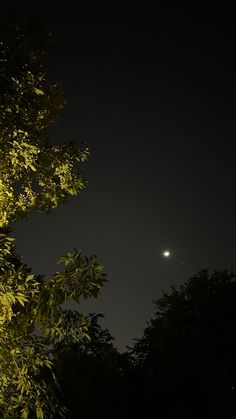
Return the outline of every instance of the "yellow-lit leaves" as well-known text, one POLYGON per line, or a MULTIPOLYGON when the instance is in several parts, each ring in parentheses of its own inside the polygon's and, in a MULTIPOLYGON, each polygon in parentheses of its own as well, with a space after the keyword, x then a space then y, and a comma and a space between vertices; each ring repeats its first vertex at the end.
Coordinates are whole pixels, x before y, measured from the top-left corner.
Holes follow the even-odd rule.
POLYGON ((12 317, 13 312, 12 310, 12 306, 15 302, 15 296, 12 294, 8 292, 4 293, 5 294, 1 293, 0 296, 0 325, 2 325, 6 322, 10 321, 12 317))
POLYGON ((21 414, 21 419, 28 419, 29 415, 29 413, 30 413, 28 408, 27 408, 23 410, 21 414))
MULTIPOLYGON (((41 212, 45 212, 57 207, 71 195, 77 196, 85 186, 85 182, 81 177, 78 165, 82 163, 87 159, 89 154, 88 149, 71 143, 59 146, 49 146, 49 127, 57 118, 58 112, 64 107, 64 99, 61 87, 58 83, 48 84, 41 65, 37 66, 33 65, 32 57, 35 56, 35 50, 27 56, 28 62, 15 65, 10 64, 11 60, 18 55, 18 50, 6 53, 6 44, 0 43, 0 57, 3 53, 6 74, 1 83, 0 114, 0 227, 8 227, 20 219, 25 218, 32 209, 41 212)), ((26 38, 19 37, 24 43, 26 38)), ((22 53, 26 47, 22 46, 22 53)))
POLYGON ((61 146, 43 146, 39 144, 32 144, 32 139, 27 131, 23 131, 19 129, 13 131, 12 140, 1 149, 1 142, 0 145, 0 227, 5 227, 15 222, 21 218, 26 218, 29 211, 34 209, 39 212, 45 212, 57 207, 66 200, 69 195, 77 196, 85 187, 85 181, 80 175, 77 165, 86 160, 88 153, 88 149, 80 150, 74 144, 70 144, 61 146))
POLYGON ((40 418, 47 412, 51 402, 56 406, 53 394, 48 393, 43 381, 38 381, 40 371, 52 368, 49 346, 65 338, 72 341, 89 339, 88 329, 89 325, 88 319, 77 311, 66 310, 61 307, 70 299, 79 302, 82 297, 86 298, 97 296, 105 280, 102 266, 98 264, 95 256, 88 258, 84 257, 80 252, 75 251, 66 255, 59 260, 64 266, 64 270, 55 274, 51 279, 47 280, 32 274, 15 253, 12 239, 1 233, 0 238, 0 340, 0 361, 2 374, 0 374, 0 401, 6 413, 9 406, 25 418, 33 412, 40 418), (36 336, 34 332, 35 326, 41 333, 41 337, 36 336))
POLYGON ((16 179, 20 179, 22 177, 26 170, 30 169, 34 172, 36 171, 37 163, 37 156, 40 152, 40 149, 36 146, 30 143, 29 138, 28 132, 24 132, 18 129, 17 131, 14 131, 14 136, 12 136, 17 138, 11 142, 12 146, 9 150, 9 155, 12 167, 13 172, 16 177, 16 179))
POLYGON ((35 87, 31 90, 34 90, 32 91, 38 95, 44 95, 45 94, 42 90, 35 87))
POLYGON ((0 409, 3 419, 36 417, 40 419, 51 417, 51 412, 59 412, 59 406, 54 395, 51 391, 40 374, 51 369, 50 348, 54 342, 64 337, 75 339, 88 339, 88 322, 86 317, 77 312, 62 309, 62 305, 71 299, 79 302, 81 298, 96 297, 105 280, 102 268, 96 261, 96 257, 86 258, 76 251, 61 259, 65 266, 63 272, 58 272, 47 282, 42 276, 35 276, 16 254, 11 238, 1 232, 20 219, 26 218, 31 210, 45 212, 57 207, 71 195, 78 195, 86 185, 80 173, 80 164, 87 160, 89 153, 87 147, 80 148, 74 143, 56 146, 49 144, 49 127, 57 119, 58 111, 64 106, 64 98, 59 84, 48 84, 43 73, 40 58, 43 54, 42 41, 39 33, 31 33, 32 38, 28 39, 29 32, 14 24, 10 34, 11 44, 6 40, 0 43, 1 75, 0 116, 0 342, 0 409), (42 336, 35 335, 35 330, 42 332, 42 336), (16 39, 11 38, 16 33, 16 39))

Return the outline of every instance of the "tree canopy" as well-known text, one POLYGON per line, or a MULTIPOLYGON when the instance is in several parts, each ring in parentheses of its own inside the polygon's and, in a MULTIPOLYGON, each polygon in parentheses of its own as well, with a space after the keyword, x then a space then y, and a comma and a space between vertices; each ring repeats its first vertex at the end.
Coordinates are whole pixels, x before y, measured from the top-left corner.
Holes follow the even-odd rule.
POLYGON ((236 342, 235 328, 236 320, 236 276, 226 271, 215 271, 211 273, 206 269, 199 272, 178 288, 172 287, 171 293, 164 293, 162 297, 155 300, 156 314, 150 321, 141 338, 137 340, 133 350, 137 369, 140 375, 140 379, 145 383, 143 396, 146 404, 150 410, 150 418, 156 417, 153 412, 158 412, 160 418, 206 418, 233 419, 236 414, 236 364, 235 360, 236 342))
POLYGON ((77 343, 64 339, 55 346, 55 371, 61 394, 69 411, 68 418, 93 418, 97 416, 106 418, 129 419, 143 418, 152 419, 234 419, 236 412, 236 364, 235 360, 236 340, 235 333, 236 311, 236 277, 232 272, 222 271, 209 271, 204 268, 178 287, 172 287, 169 293, 164 292, 162 296, 155 300, 155 313, 145 329, 141 338, 137 339, 133 348, 120 355, 114 346, 112 338, 108 331, 101 328, 98 323, 99 316, 93 316, 89 327, 90 341, 77 343))
POLYGON ((11 231, 12 225, 19 220, 27 217, 30 211, 45 212, 57 207, 71 195, 77 195, 86 186, 79 167, 88 157, 88 149, 73 143, 58 145, 50 144, 49 128, 55 120, 64 103, 62 89, 58 83, 48 84, 44 70, 44 62, 49 38, 42 33, 39 27, 31 24, 22 25, 2 18, 0 25, 0 344, 0 416, 4 418, 50 418, 56 410, 62 415, 64 411, 47 381, 53 362, 52 349, 55 344, 66 336, 76 341, 88 340, 89 318, 76 311, 65 309, 66 305, 71 299, 78 303, 82 298, 97 297, 105 280, 103 268, 97 261, 97 256, 86 257, 76 250, 60 258, 59 263, 63 267, 48 280, 42 275, 34 274, 17 253, 11 231), (48 370, 48 374, 41 373, 48 370))
POLYGON ((55 208, 66 199, 68 195, 77 195, 85 186, 85 182, 80 173, 79 165, 87 159, 89 153, 87 147, 79 147, 73 142, 61 145, 51 145, 49 139, 49 128, 55 121, 59 111, 64 107, 64 99, 60 84, 47 82, 43 66, 49 39, 40 32, 40 28, 30 25, 23 26, 2 20, 0 27, 0 137, 0 227, 5 227, 10 225, 28 214, 32 209, 41 212, 55 208))
POLYGON ((120 354, 114 345, 113 338, 107 329, 103 329, 99 324, 100 315, 91 314, 88 332, 91 339, 83 342, 76 342, 66 338, 62 340, 54 347, 54 354, 55 360, 54 369, 54 373, 57 379, 59 392, 68 411, 67 417, 71 419, 81 418, 82 419, 92 419, 97 416, 105 419, 125 417, 124 416, 128 406, 124 403, 125 399, 124 394, 128 394, 129 386, 128 380, 129 362, 129 357, 126 353, 120 354))

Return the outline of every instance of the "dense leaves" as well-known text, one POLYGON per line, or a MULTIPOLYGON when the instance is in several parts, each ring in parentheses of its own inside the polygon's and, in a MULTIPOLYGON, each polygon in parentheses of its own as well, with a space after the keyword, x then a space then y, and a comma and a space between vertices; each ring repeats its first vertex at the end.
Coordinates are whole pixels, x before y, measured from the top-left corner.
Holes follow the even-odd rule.
MULTIPOLYGON (((101 315, 89 315, 90 321, 88 332, 91 340, 75 343, 67 339, 63 340, 54 347, 55 366, 54 371, 58 384, 59 393, 67 408, 67 419, 92 419, 95 417, 100 417, 106 419, 114 418, 115 419, 128 417, 129 406, 132 406, 131 397, 132 388, 130 379, 132 370, 129 354, 120 354, 114 346, 112 337, 107 329, 102 329, 98 322, 101 315), (129 399, 127 404, 127 395, 129 395, 129 399)), ((59 418, 56 414, 55 418, 59 418)))
POLYGON ((88 158, 88 150, 85 146, 80 148, 72 142, 62 145, 50 145, 49 140, 49 127, 55 120, 58 113, 64 106, 64 100, 61 88, 58 83, 49 84, 46 79, 43 67, 44 59, 47 47, 47 39, 36 26, 28 25, 24 27, 2 20, 0 24, 0 227, 5 227, 25 216, 32 210, 42 212, 55 208, 66 199, 67 195, 77 195, 86 186, 78 167, 88 158))
MULTIPOLYGON (((60 262, 64 264, 64 268, 47 281, 41 276, 33 275, 27 267, 16 254, 13 246, 12 239, 1 233, 0 262, 0 338, 1 342, 0 353, 1 372, 0 377, 0 405, 5 418, 17 417, 21 414, 26 418, 28 413, 35 410, 49 413, 56 409, 60 411, 53 392, 51 392, 44 380, 37 380, 43 370, 52 368, 52 346, 64 338, 73 342, 89 339, 88 329, 90 323, 89 319, 78 312, 62 308, 66 303, 72 299, 77 302, 82 298, 96 297, 106 279, 102 271, 102 266, 97 263, 96 257, 86 258, 76 251, 63 257, 60 262)), ((43 413, 38 413, 38 418, 42 417, 43 413)))
POLYGON ((63 268, 47 280, 41 275, 33 274, 16 252, 10 226, 21 218, 26 218, 31 210, 42 212, 58 207, 70 195, 78 195, 86 184, 80 173, 80 165, 88 158, 88 149, 72 143, 61 145, 51 145, 49 141, 49 130, 64 102, 61 87, 57 83, 49 84, 46 80, 43 68, 45 54, 49 41, 34 24, 23 26, 8 20, 1 19, 0 26, 0 417, 12 419, 21 418, 51 418, 55 410, 59 416, 66 412, 57 399, 53 379, 53 345, 63 339, 70 339, 74 342, 89 339, 88 330, 90 319, 78 312, 69 310, 67 303, 73 300, 77 303, 86 298, 97 297, 105 280, 102 266, 98 264, 96 256, 84 257, 77 249, 58 260, 63 268))
POLYGON ((88 330, 92 340, 84 343, 75 343, 64 340, 54 347, 55 371, 61 396, 68 409, 68 418, 90 419, 96 417, 123 419, 174 419, 234 419, 236 415, 236 363, 235 359, 236 345, 235 325, 236 321, 236 276, 226 271, 215 271, 211 273, 207 270, 201 270, 178 288, 174 287, 155 301, 155 314, 146 327, 142 337, 136 340, 134 347, 125 353, 119 354, 113 345, 112 339, 108 331, 102 329, 98 324, 99 316, 93 316, 88 330))
POLYGON ((156 309, 155 317, 151 320, 142 337, 137 341, 133 351, 136 361, 136 367, 145 383, 144 399, 152 414, 145 417, 176 418, 208 418, 231 419, 236 417, 236 364, 235 360, 236 344, 235 326, 236 322, 236 275, 223 271, 216 271, 211 274, 205 269, 196 274, 177 290, 174 286, 170 294, 166 293, 160 298, 155 301, 156 309), (158 405, 159 416, 152 416, 158 405))

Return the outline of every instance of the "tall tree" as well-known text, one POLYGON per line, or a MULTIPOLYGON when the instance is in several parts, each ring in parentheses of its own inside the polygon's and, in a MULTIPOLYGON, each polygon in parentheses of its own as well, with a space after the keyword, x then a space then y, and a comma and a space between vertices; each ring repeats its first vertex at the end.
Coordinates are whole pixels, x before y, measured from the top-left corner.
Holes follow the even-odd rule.
POLYGON ((16 253, 13 239, 10 233, 12 225, 19 220, 27 217, 30 211, 45 212, 57 207, 71 195, 78 195, 85 186, 80 167, 89 155, 87 147, 78 147, 74 142, 61 145, 51 145, 49 139, 49 128, 56 119, 58 112, 63 108, 64 100, 61 87, 57 83, 49 84, 44 73, 44 62, 49 38, 43 35, 37 25, 22 25, 2 18, 0 24, 0 344, 0 416, 6 418, 51 417, 56 409, 63 415, 63 409, 48 385, 47 374, 41 372, 51 369, 53 361, 51 350, 53 345, 65 336, 70 336, 75 340, 88 339, 89 319, 78 312, 64 309, 66 303, 72 299, 78 303, 84 298, 97 297, 105 280, 102 266, 98 264, 96 256, 85 257, 79 252, 75 250, 60 259, 63 268, 46 281, 43 275, 33 274, 16 253))
POLYGON ((226 419, 233 419, 236 415, 236 363, 235 359, 236 345, 235 325, 236 321, 236 279, 234 274, 226 271, 214 271, 211 275, 208 270, 201 270, 178 289, 174 287, 170 293, 164 293, 162 297, 155 301, 156 313, 144 331, 143 337, 137 340, 133 353, 136 359, 136 365, 140 378, 144 381, 143 389, 144 407, 148 406, 151 415, 146 418, 176 418, 187 419, 191 418, 226 419))

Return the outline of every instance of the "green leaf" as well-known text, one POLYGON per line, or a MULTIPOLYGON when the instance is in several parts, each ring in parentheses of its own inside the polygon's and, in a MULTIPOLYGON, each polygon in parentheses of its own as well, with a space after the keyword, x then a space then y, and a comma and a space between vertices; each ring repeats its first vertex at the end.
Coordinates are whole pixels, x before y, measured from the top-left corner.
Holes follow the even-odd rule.
POLYGON ((29 413, 28 407, 27 409, 24 409, 21 415, 21 419, 28 419, 29 413))
POLYGON ((37 88, 33 88, 33 91, 38 95, 45 95, 45 94, 42 90, 37 88))
POLYGON ((43 419, 44 417, 43 411, 41 407, 41 406, 38 405, 36 408, 36 413, 37 419, 43 419))

